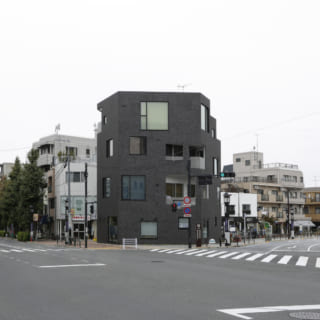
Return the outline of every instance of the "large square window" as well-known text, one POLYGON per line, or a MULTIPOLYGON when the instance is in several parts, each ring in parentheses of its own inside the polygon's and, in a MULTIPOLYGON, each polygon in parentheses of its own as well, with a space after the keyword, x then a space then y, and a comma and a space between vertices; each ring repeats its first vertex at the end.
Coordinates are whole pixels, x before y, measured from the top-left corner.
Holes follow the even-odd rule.
POLYGON ((169 196, 176 198, 182 198, 183 196, 183 184, 166 183, 166 195, 169 196))
POLYGON ((146 137, 130 137, 130 150, 129 150, 131 155, 145 155, 146 153, 146 137))
POLYGON ((141 119, 140 128, 143 130, 168 130, 168 103, 166 102, 141 102, 140 107, 140 113, 141 119))
POLYGON ((125 200, 145 200, 145 176, 122 176, 122 199, 125 200))
POLYGON ((183 157, 183 145, 178 145, 166 144, 166 156, 169 157, 183 157))
POLYGON ((153 239, 157 238, 157 222, 151 221, 153 222, 147 222, 143 221, 142 223, 141 221, 141 238, 149 238, 153 239))

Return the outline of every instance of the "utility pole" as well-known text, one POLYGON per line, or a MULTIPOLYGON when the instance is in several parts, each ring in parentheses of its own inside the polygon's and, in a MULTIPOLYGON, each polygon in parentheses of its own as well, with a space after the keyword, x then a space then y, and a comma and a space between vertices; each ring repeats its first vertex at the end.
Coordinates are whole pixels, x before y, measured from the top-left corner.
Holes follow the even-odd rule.
MULTIPOLYGON (((69 203, 68 210, 68 229, 70 229, 71 230, 71 234, 72 236, 72 226, 71 211, 71 192, 70 175, 71 177, 70 170, 70 151, 69 151, 67 156, 68 166, 68 205, 69 203)), ((68 235, 69 237, 69 230, 67 230, 68 235)), ((68 238, 70 244, 71 239, 68 238)))
POLYGON ((88 176, 87 163, 85 163, 85 170, 84 174, 85 182, 85 248, 87 248, 87 236, 88 232, 87 219, 87 180, 88 176))
MULTIPOLYGON (((192 198, 191 197, 191 161, 189 158, 187 166, 188 174, 188 197, 192 198)), ((191 216, 187 219, 189 219, 188 228, 188 247, 191 248, 192 246, 191 228, 191 216)))
POLYGON ((288 239, 290 239, 290 220, 289 222, 290 214, 290 203, 289 198, 290 194, 289 193, 289 189, 287 189, 287 227, 288 239))

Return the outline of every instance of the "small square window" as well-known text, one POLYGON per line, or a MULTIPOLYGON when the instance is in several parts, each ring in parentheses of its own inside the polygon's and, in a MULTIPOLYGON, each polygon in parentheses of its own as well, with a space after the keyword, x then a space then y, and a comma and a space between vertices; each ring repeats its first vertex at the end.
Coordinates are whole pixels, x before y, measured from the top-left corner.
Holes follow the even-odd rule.
POLYGON ((245 160, 245 166, 250 166, 250 162, 251 164, 250 160, 245 160))
POLYGON ((141 238, 152 239, 156 239, 157 237, 157 222, 150 222, 142 221, 140 226, 141 228, 141 232, 140 230, 141 236, 141 238))
POLYGON ((130 137, 129 140, 130 138, 129 144, 130 142, 130 149, 129 151, 131 155, 145 155, 146 153, 146 137, 130 137))

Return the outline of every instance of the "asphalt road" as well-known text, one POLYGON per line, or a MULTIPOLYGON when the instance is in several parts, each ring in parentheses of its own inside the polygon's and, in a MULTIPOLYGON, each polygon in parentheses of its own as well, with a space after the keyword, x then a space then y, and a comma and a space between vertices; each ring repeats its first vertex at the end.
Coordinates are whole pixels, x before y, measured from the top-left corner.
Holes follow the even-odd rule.
POLYGON ((131 320, 162 319, 197 319, 201 320, 222 319, 297 319, 297 316, 312 316, 320 320, 320 303, 319 299, 320 279, 320 268, 317 264, 320 253, 320 240, 276 242, 260 245, 237 248, 206 249, 202 248, 182 253, 188 249, 173 252, 173 248, 154 250, 93 250, 42 246, 36 243, 20 243, 8 240, 0 240, 0 284, 0 320, 20 320, 86 319, 131 320), (302 265, 297 264, 301 256, 307 258, 302 265), (257 255, 262 255, 253 260, 249 258, 257 255), (271 255, 275 257, 266 262, 271 255))

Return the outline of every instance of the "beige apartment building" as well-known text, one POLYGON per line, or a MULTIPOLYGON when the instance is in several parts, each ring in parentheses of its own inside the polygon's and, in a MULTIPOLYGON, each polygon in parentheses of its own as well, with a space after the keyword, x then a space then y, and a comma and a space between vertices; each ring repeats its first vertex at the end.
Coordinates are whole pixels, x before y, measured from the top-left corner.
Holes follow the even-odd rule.
POLYGON ((304 191, 305 201, 304 212, 307 217, 310 217, 315 226, 320 227, 320 187, 311 187, 309 188, 305 188, 304 191))
POLYGON ((303 210, 305 200, 303 192, 304 185, 303 174, 299 169, 297 165, 282 163, 278 163, 264 164, 263 153, 254 151, 249 152, 233 154, 233 164, 225 167, 225 170, 234 171, 236 175, 235 179, 222 181, 222 190, 226 190, 232 188, 240 190, 245 192, 257 194, 258 217, 259 221, 263 221, 263 216, 275 218, 274 233, 287 233, 288 228, 290 231, 292 222, 297 233, 303 227, 311 226, 311 220, 304 215, 303 210), (289 226, 287 216, 288 208, 290 213, 289 226))

